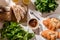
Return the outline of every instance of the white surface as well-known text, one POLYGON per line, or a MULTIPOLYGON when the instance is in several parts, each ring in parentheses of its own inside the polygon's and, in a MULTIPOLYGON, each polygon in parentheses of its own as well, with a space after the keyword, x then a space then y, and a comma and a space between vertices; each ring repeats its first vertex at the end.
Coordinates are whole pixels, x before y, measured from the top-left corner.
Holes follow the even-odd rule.
MULTIPOLYGON (((48 17, 44 19, 41 21, 44 22, 43 21, 44 20, 48 18, 57 18, 60 19, 60 14, 53 14, 49 16, 46 16, 48 17)), ((42 23, 43 28, 43 30, 47 30, 47 29, 43 24, 43 23, 42 23)), ((56 39, 56 40, 60 40, 60 39, 56 39)), ((60 30, 58 30, 59 31, 60 33, 60 30)))

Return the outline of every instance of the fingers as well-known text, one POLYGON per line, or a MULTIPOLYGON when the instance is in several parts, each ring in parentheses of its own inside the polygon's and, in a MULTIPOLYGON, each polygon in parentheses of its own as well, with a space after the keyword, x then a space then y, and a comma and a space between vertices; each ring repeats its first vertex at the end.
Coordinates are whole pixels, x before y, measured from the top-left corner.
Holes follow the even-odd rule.
POLYGON ((21 12, 21 8, 19 12, 22 20, 24 17, 24 15, 22 11, 21 12))
POLYGON ((22 5, 17 5, 17 6, 25 15, 26 12, 24 8, 25 7, 20 6, 22 5))
POLYGON ((20 14, 19 16, 20 12, 19 14, 19 9, 15 6, 13 6, 12 9, 17 20, 18 23, 21 19, 20 14))
POLYGON ((11 7, 15 16, 17 20, 18 23, 21 19, 23 19, 25 14, 23 14, 27 12, 25 11, 24 7, 23 7, 19 5, 15 5, 17 6, 13 6, 11 7))
POLYGON ((24 13, 19 7, 18 8, 20 11, 19 12, 22 20, 24 17, 24 13))

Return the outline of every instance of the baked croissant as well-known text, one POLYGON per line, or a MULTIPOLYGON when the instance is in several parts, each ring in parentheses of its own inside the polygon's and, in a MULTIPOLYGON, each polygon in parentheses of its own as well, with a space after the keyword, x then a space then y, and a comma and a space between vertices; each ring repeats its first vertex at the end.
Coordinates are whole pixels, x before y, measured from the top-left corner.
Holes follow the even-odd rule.
POLYGON ((49 30, 44 30, 46 31, 42 31, 41 35, 48 40, 56 40, 58 38, 59 40, 60 36, 60 32, 57 32, 49 30))
POLYGON ((54 31, 60 28, 60 20, 56 18, 49 18, 45 20, 44 19, 43 23, 47 28, 54 31))

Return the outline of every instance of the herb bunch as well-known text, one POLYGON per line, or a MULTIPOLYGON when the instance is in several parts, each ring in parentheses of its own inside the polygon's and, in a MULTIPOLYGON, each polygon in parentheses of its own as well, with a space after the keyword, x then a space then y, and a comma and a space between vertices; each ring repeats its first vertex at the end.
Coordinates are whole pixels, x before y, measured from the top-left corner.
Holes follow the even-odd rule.
POLYGON ((2 38, 7 38, 9 40, 27 40, 31 39, 34 35, 33 33, 29 33, 29 32, 24 30, 18 23, 14 22, 5 22, 2 29, 1 30, 1 34, 2 38))
POLYGON ((55 1, 57 0, 36 0, 35 2, 36 10, 37 10, 43 13, 46 12, 48 12, 55 11, 58 6, 57 2, 55 1))

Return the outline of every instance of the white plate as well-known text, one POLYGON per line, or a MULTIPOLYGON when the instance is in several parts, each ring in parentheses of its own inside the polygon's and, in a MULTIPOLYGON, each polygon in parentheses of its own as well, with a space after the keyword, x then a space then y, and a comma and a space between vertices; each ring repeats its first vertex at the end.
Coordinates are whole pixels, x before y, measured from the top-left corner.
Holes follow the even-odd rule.
MULTIPOLYGON (((60 0, 57 0, 57 2, 59 5, 56 9, 55 12, 47 13, 42 14, 41 12, 40 12, 43 17, 50 16, 48 15, 60 13, 60 4, 60 0)), ((31 0, 32 4, 34 5, 35 0, 31 0)), ((31 8, 32 8, 32 7, 31 6, 31 8)), ((37 10, 37 12, 38 12, 38 11, 37 10)))
MULTIPOLYGON (((44 20, 48 18, 56 18, 60 19, 60 14, 53 14, 51 15, 46 18, 45 17, 42 21, 41 19, 41 23, 43 27, 43 31, 46 30, 47 30, 47 29, 43 23, 43 20, 44 20)), ((56 40, 60 40, 60 39, 56 39, 56 40)), ((58 31, 60 31, 59 29, 58 31)))
POLYGON ((43 30, 47 30, 47 29, 43 23, 43 20, 46 20, 48 18, 56 18, 60 19, 60 14, 53 14, 49 16, 48 16, 45 18, 41 20, 41 25, 43 26, 43 30))

